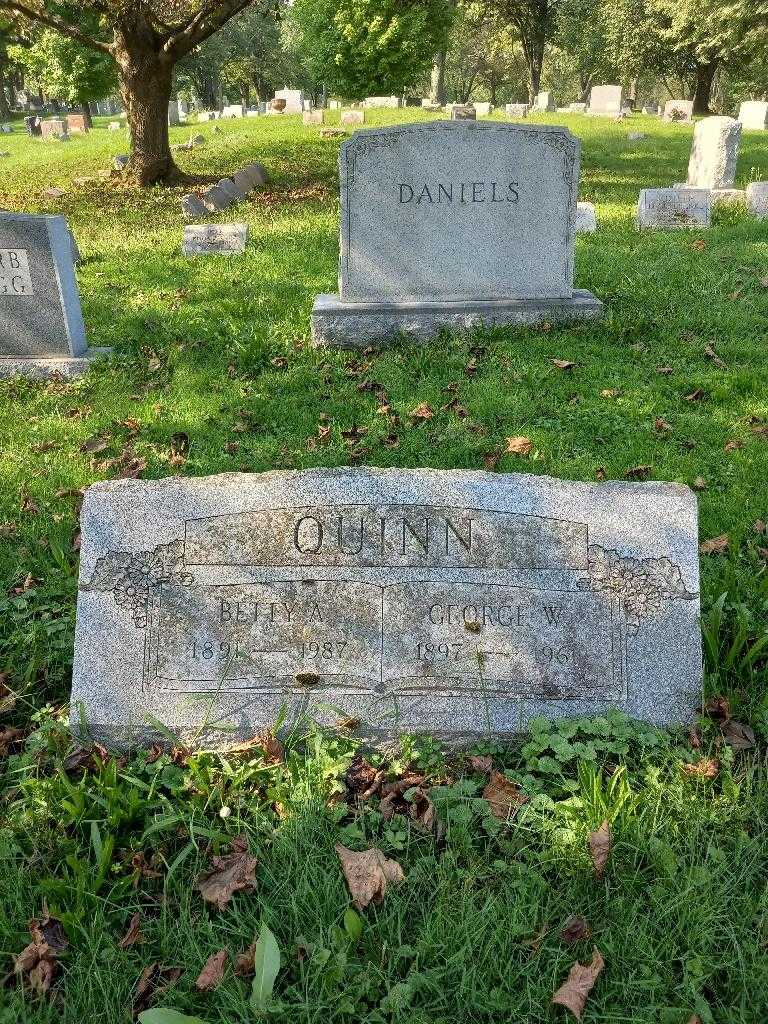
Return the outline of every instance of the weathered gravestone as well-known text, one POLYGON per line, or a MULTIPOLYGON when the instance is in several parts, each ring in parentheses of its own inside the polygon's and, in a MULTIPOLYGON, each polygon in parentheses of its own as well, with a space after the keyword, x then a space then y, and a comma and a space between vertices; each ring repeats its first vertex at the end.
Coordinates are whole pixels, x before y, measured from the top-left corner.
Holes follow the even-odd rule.
POLYGON ((44 140, 59 140, 67 138, 68 134, 68 126, 66 118, 54 118, 41 121, 41 135, 44 140))
POLYGON ((85 372, 94 356, 107 353, 108 349, 88 350, 73 263, 73 238, 63 217, 4 213, 0 214, 0 376, 44 377, 56 373, 70 377, 85 372))
POLYGON ((350 109, 341 111, 339 123, 342 125, 361 125, 365 123, 365 112, 362 110, 354 110, 350 109))
POLYGON ((374 341, 392 341, 404 333, 426 341, 444 328, 466 329, 479 325, 533 323, 599 316, 603 305, 591 293, 573 290, 574 228, 579 167, 579 141, 564 128, 475 121, 436 121, 359 131, 340 148, 341 236, 339 295, 318 295, 312 314, 314 344, 362 348, 374 341))
POLYGON ((477 120, 477 112, 474 105, 468 104, 452 104, 450 108, 451 120, 477 120))
POLYGON ((557 108, 556 102, 551 92, 547 91, 542 91, 537 94, 534 104, 534 110, 538 111, 555 112, 557 108))
POLYGON ((643 189, 639 195, 636 223, 639 228, 679 229, 709 227, 711 222, 712 202, 712 192, 708 189, 699 189, 683 187, 643 189))
POLYGON ((747 186, 745 196, 748 209, 750 213, 758 219, 763 220, 768 219, 768 182, 752 182, 747 186))
POLYGON ((693 188, 726 189, 733 188, 736 174, 742 126, 736 119, 723 116, 706 117, 696 124, 689 163, 687 184, 693 188))
POLYGON ((304 97, 302 90, 284 88, 275 92, 275 100, 285 99, 285 106, 282 111, 289 114, 296 113, 303 113, 304 97))
POLYGON ((247 240, 248 228, 247 224, 199 224, 185 226, 182 245, 182 250, 185 255, 199 255, 222 254, 228 255, 241 254, 245 251, 247 240))
POLYGON ((621 85, 602 85, 592 87, 587 111, 590 115, 607 116, 614 116, 622 112, 623 98, 621 85))
POLYGON ((304 713, 325 721, 353 715, 374 735, 416 730, 452 736, 515 733, 539 714, 554 717, 603 713, 613 707, 657 724, 691 720, 700 702, 701 664, 696 498, 680 484, 582 483, 530 476, 454 471, 352 468, 154 481, 130 480, 96 483, 86 493, 81 516, 82 540, 72 703, 73 727, 84 718, 97 738, 118 743, 152 736, 154 719, 187 738, 205 734, 246 738, 273 724, 285 706, 290 720, 304 713))
POLYGON ((527 117, 530 107, 528 103, 509 103, 505 105, 505 112, 506 116, 513 117, 523 118, 527 117))
POLYGON ((401 98, 397 96, 369 96, 364 99, 364 107, 370 109, 381 108, 396 109, 402 107, 401 98))
POLYGON ((168 102, 168 123, 169 127, 176 127, 181 125, 180 110, 178 101, 173 100, 168 102))
POLYGON ((304 125, 314 125, 323 124, 324 122, 325 111, 320 108, 317 109, 305 110, 302 116, 304 125))
POLYGON ((488 116, 493 112, 494 106, 489 102, 476 102, 472 104, 476 112, 477 116, 488 116))
POLYGON ((745 101, 741 103, 738 116, 738 120, 746 130, 763 130, 768 129, 768 102, 762 101, 745 101))
POLYGON ((69 133, 80 134, 88 134, 89 128, 85 113, 69 113, 67 116, 67 125, 69 133))

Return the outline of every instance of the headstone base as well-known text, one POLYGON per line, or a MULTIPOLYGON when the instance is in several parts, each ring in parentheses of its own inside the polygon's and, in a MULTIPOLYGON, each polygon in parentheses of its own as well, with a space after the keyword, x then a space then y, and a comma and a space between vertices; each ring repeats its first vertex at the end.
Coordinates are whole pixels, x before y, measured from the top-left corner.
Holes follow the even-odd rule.
POLYGON ((18 376, 34 379, 46 379, 54 377, 74 378, 85 374, 96 358, 110 355, 113 350, 109 347, 89 349, 87 353, 79 356, 67 356, 36 358, 20 356, 10 356, 0 357, 0 380, 18 376))
POLYGON ((396 303, 342 301, 337 294, 321 294, 316 297, 311 316, 313 344, 317 347, 364 348, 373 342, 394 344, 402 334, 416 341, 430 341, 443 329, 465 331, 478 327, 534 325, 542 323, 598 319, 602 314, 604 304, 589 291, 576 289, 570 298, 488 300, 469 300, 449 302, 407 301, 396 303))

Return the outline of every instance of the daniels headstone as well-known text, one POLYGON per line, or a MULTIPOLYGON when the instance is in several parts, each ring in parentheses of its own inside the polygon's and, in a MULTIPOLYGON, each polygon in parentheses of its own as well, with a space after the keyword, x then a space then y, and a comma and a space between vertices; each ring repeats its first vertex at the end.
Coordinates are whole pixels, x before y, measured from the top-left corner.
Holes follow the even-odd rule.
POLYGON ((53 373, 71 377, 85 371, 94 355, 106 353, 105 349, 88 350, 74 269, 72 239, 65 218, 58 216, 39 216, 1 212, 0 217, 0 376, 47 376, 53 373))
POLYGON ((85 495, 72 702, 73 727, 85 720, 96 738, 117 743, 151 737, 154 719, 185 738, 246 738, 272 725, 286 707, 290 721, 304 713, 326 722, 353 715, 367 733, 429 732, 451 736, 515 733, 537 715, 554 717, 604 713, 612 707, 657 724, 691 720, 700 704, 701 668, 696 498, 680 484, 588 483, 478 472, 356 468, 150 481, 121 480, 94 484, 85 495))
POLYGON ((341 208, 339 295, 318 295, 312 313, 314 344, 361 348, 376 340, 394 340, 403 333, 422 340, 431 338, 442 328, 467 329, 477 325, 527 324, 599 316, 603 305, 590 293, 573 289, 574 230, 579 169, 579 141, 565 128, 470 121, 434 121, 358 132, 340 148, 341 208))

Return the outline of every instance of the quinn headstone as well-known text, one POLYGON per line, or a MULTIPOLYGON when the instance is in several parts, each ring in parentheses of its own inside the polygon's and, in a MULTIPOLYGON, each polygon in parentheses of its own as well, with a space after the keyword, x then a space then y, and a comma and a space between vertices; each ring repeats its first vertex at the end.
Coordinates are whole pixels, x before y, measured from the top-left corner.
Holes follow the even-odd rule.
POLYGON ((603 305, 590 293, 573 289, 574 234, 579 166, 579 141, 565 128, 476 121, 437 121, 359 131, 340 147, 341 223, 339 295, 318 295, 312 314, 314 344, 364 348, 373 341, 393 341, 403 334, 425 341, 444 328, 467 329, 477 325, 525 324, 599 316, 603 305))
POLYGON ((108 353, 108 349, 88 350, 73 262, 73 241, 65 219, 59 216, 41 216, 1 212, 0 218, 0 376, 46 377, 55 373, 70 377, 85 372, 94 356, 108 353))
POLYGON ((452 738, 511 734, 524 729, 531 718, 600 714, 613 708, 658 724, 690 721, 700 704, 701 671, 696 497, 680 484, 618 482, 595 484, 483 472, 353 468, 149 481, 127 480, 98 483, 87 489, 81 515, 82 542, 71 710, 75 730, 84 719, 94 737, 118 745, 155 738, 154 721, 186 740, 245 739, 273 725, 284 708, 290 722, 306 714, 324 723, 353 715, 373 737, 424 731, 452 738))

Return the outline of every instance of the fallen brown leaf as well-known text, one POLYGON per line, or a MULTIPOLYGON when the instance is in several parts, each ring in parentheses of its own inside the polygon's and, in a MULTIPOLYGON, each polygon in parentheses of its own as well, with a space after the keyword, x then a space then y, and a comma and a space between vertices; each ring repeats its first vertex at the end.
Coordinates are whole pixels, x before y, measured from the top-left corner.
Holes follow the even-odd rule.
POLYGON ((726 369, 726 364, 716 352, 712 346, 709 344, 705 346, 704 353, 713 363, 717 368, 726 369))
POLYGON ((551 361, 556 368, 563 370, 570 370, 574 368, 578 365, 577 363, 572 361, 559 359, 552 359, 551 361))
POLYGON ((599 396, 606 398, 615 398, 619 397, 622 393, 620 389, 616 388, 602 389, 599 396))
POLYGON ((561 939, 567 943, 572 944, 591 936, 591 929, 586 919, 580 915, 572 915, 567 919, 561 932, 561 939))
POLYGON ((531 440, 525 436, 515 436, 506 438, 506 452, 525 456, 529 455, 533 447, 531 440))
POLYGON ((633 480, 639 480, 644 481, 649 479, 653 467, 649 465, 638 465, 627 470, 624 475, 626 479, 633 480))
POLYGON ((213 867, 199 876, 195 888, 200 891, 205 901, 214 904, 218 909, 222 909, 228 904, 235 892, 243 890, 252 891, 255 887, 255 869, 258 861, 248 853, 248 841, 243 835, 232 839, 232 854, 213 857, 213 867))
POLYGON ((484 468, 489 471, 495 471, 501 458, 501 452, 494 451, 485 454, 483 457, 484 468))
POLYGON ((699 545, 699 550, 702 555, 718 554, 727 551, 729 546, 729 538, 728 534, 724 534, 704 541, 699 545))
POLYGON ((434 411, 428 403, 422 403, 417 406, 408 414, 410 418, 414 419, 427 420, 433 418, 434 414, 434 411))
POLYGON ((195 982, 195 987, 201 991, 211 991, 218 987, 222 980, 224 971, 229 954, 227 948, 223 948, 211 955, 206 962, 195 982))
POLYGON ((13 957, 15 978, 19 984, 26 984, 37 995, 48 995, 59 972, 58 957, 68 944, 61 922, 49 916, 43 919, 31 919, 28 925, 32 941, 17 955, 13 957))
POLYGON ((97 454, 103 452, 110 445, 110 437, 99 434, 92 437, 83 442, 80 447, 80 452, 86 454, 97 454))
POLYGON ((724 452, 730 452, 736 450, 742 449, 745 445, 744 441, 740 439, 729 439, 724 446, 724 452))
POLYGON ((383 780, 385 774, 383 770, 378 770, 359 754, 350 765, 345 774, 345 783, 351 793, 366 799, 377 791, 383 780))
POLYGON ((662 375, 670 375, 675 372, 673 367, 665 366, 656 367, 656 372, 662 375))
POLYGON ((132 1011, 134 1017, 148 1007, 153 998, 161 994, 172 984, 176 982, 182 973, 182 969, 178 967, 165 967, 155 962, 144 968, 137 984, 132 1003, 132 1011))
POLYGON ((468 763, 472 770, 482 773, 490 774, 493 769, 493 758, 488 755, 483 756, 477 755, 470 755, 468 759, 468 763))
POLYGON ((580 1021, 589 995, 599 975, 605 966, 603 958, 598 949, 594 947, 592 961, 588 966, 577 963, 573 965, 565 982, 555 993, 552 998, 552 1003, 567 1008, 580 1021))
POLYGON ((612 835, 608 821, 604 820, 598 829, 590 834, 588 841, 589 852, 597 878, 602 878, 611 851, 612 835))
POLYGON ((728 699, 722 696, 718 695, 709 699, 704 706, 704 713, 709 717, 716 721, 727 722, 731 716, 730 705, 728 699))
POLYGON ((766 534, 766 524, 764 520, 758 519, 753 524, 752 528, 754 532, 761 535, 766 534))
POLYGON ((701 758, 698 762, 692 763, 684 763, 682 766, 684 773, 690 777, 705 779, 713 779, 719 774, 719 761, 714 758, 701 758))
POLYGON ((708 485, 706 479, 701 476, 697 476, 693 481, 692 488, 697 491, 702 491, 707 488, 708 485))
POLYGON ((253 975, 255 970, 254 958, 258 939, 254 939, 248 948, 243 952, 236 956, 234 972, 237 977, 249 977, 253 975))
POLYGON ((8 726, 4 726, 0 728, 0 757, 6 757, 9 752, 20 744, 24 737, 24 731, 19 728, 8 726))
POLYGON ((657 417, 654 422, 654 429, 658 432, 668 432, 674 430, 670 423, 661 417, 657 417))
POLYGON ((141 918, 139 913, 134 913, 131 919, 127 930, 123 937, 119 940, 118 945, 120 949, 126 949, 142 941, 140 928, 141 918))
POLYGON ((263 749, 265 757, 265 762, 270 765, 284 762, 284 747, 278 738, 269 730, 266 730, 258 736, 258 744, 263 749))
POLYGON ((705 396, 704 390, 699 388, 688 394, 684 396, 686 401, 691 402, 697 402, 702 400, 705 396))
POLYGON ((353 903, 358 910, 362 910, 372 902, 380 905, 389 886, 402 883, 405 877, 402 869, 396 861, 385 857, 381 850, 374 848, 360 852, 354 852, 337 843, 335 849, 339 857, 353 903))
POLYGON ((513 817, 519 808, 528 801, 528 797, 524 794, 516 784, 510 781, 501 772, 493 772, 481 795, 489 803, 492 814, 500 820, 506 821, 513 817))
POLYGON ((755 735, 753 730, 750 726, 733 719, 729 719, 721 725, 721 731, 726 743, 736 750, 745 750, 750 749, 755 746, 755 735))

